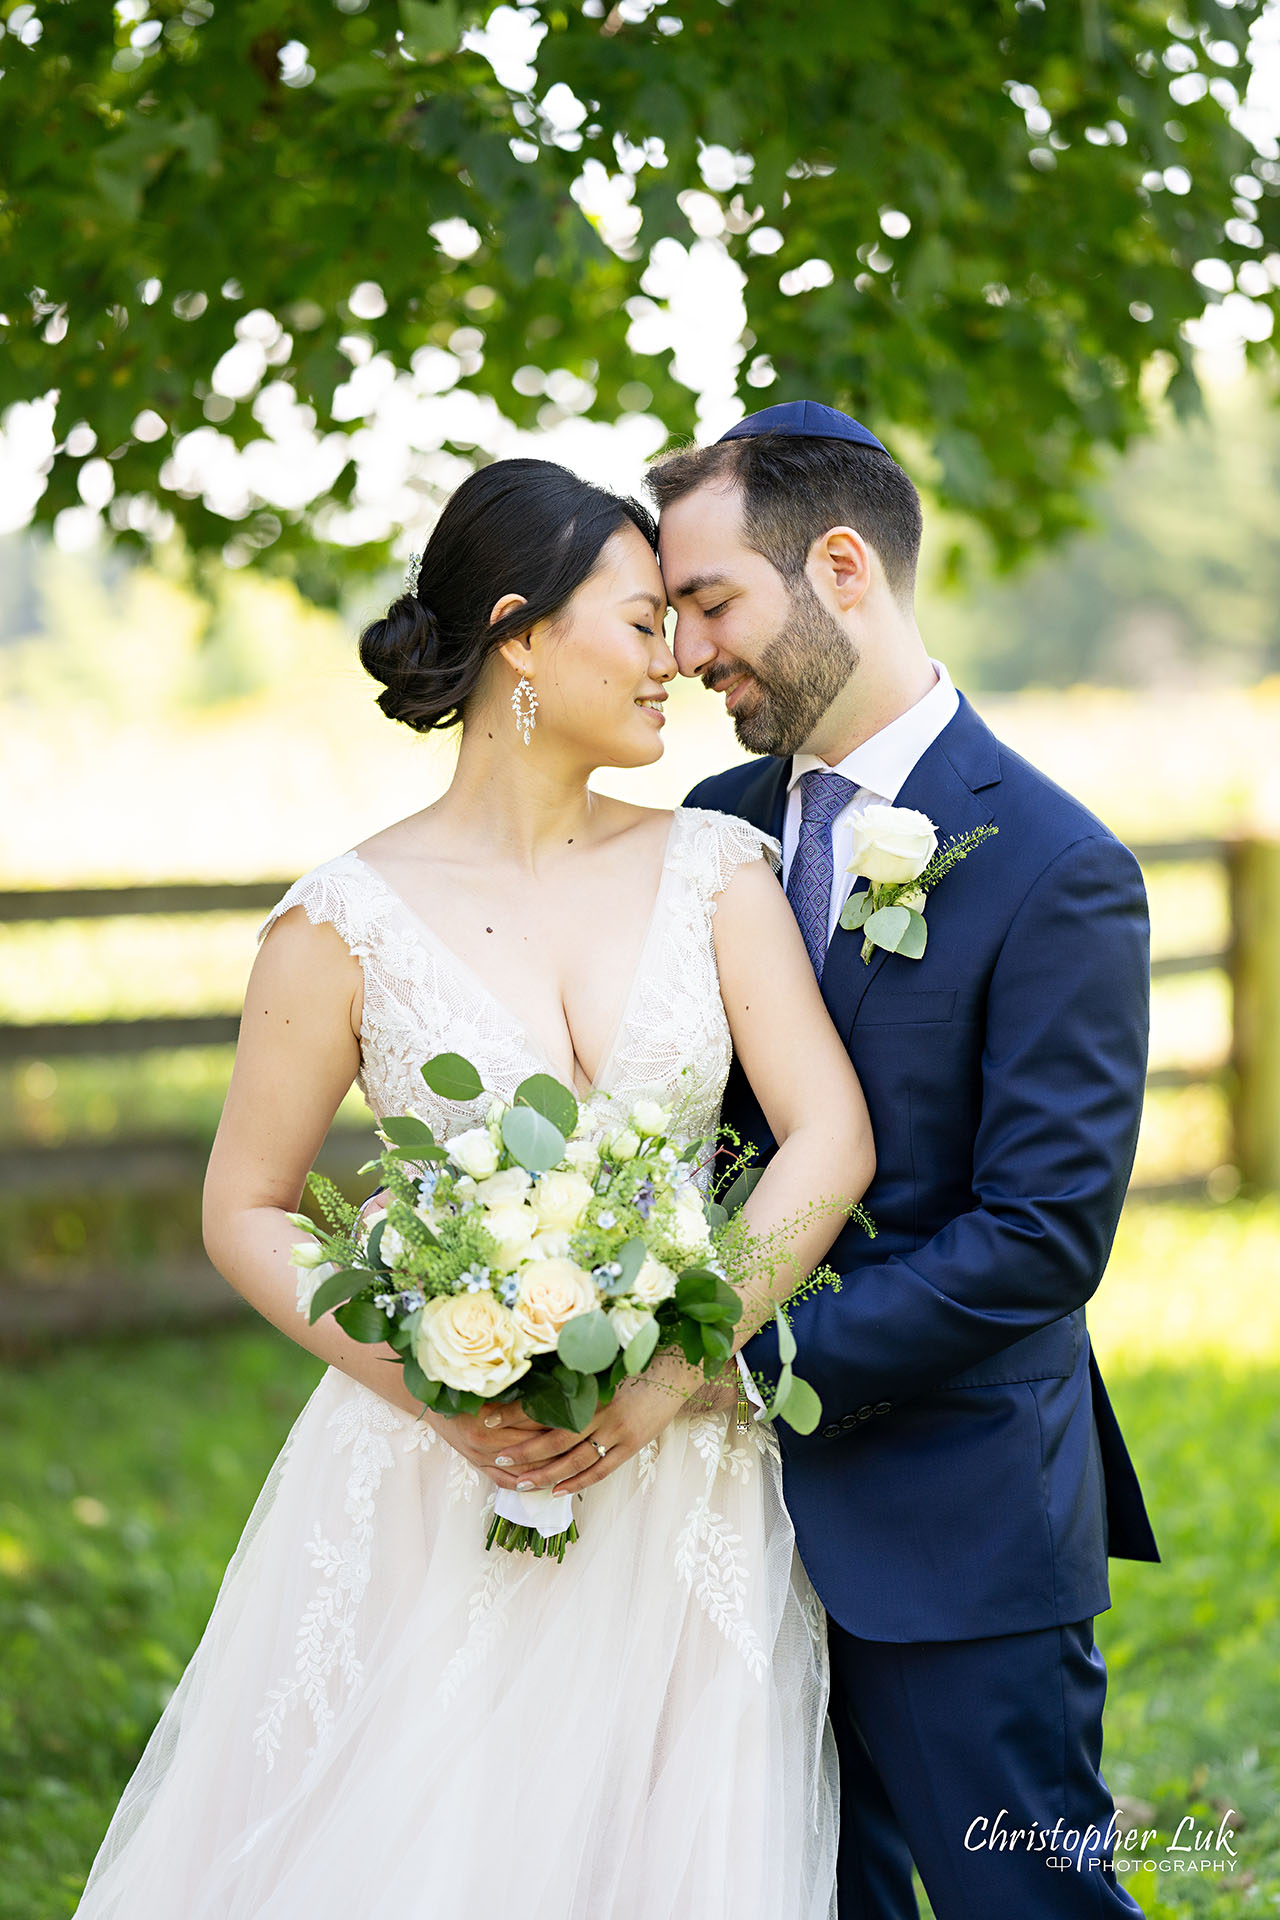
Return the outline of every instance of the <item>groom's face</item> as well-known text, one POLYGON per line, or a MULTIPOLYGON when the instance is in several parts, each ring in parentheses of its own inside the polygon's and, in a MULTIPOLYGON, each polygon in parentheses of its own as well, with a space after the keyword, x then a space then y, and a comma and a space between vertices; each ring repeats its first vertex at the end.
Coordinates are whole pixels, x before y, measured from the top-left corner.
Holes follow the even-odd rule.
POLYGON ((736 488, 701 486, 665 509, 660 524, 660 559, 668 596, 678 615, 673 645, 680 671, 723 695, 740 744, 750 752, 786 757, 804 749, 857 666, 857 655, 844 628, 821 603, 804 575, 793 587, 764 556, 747 546, 742 536, 740 501, 736 488))

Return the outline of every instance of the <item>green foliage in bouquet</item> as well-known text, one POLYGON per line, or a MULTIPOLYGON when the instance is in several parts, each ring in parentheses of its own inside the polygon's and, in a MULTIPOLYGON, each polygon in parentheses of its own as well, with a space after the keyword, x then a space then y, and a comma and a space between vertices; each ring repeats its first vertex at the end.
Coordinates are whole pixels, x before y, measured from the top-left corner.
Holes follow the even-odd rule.
MULTIPOLYGON (((290 1215, 313 1236, 293 1252, 303 1273, 298 1302, 312 1323, 329 1311, 352 1339, 392 1346, 411 1395, 443 1414, 473 1413, 492 1403, 519 1400, 533 1420, 581 1433, 628 1377, 642 1373, 663 1350, 678 1350, 710 1380, 733 1359, 733 1330, 743 1316, 743 1286, 775 1290, 790 1234, 752 1235, 740 1213, 760 1174, 735 1136, 713 1198, 704 1200, 696 1176, 715 1143, 674 1138, 670 1110, 640 1099, 621 1126, 604 1106, 582 1111, 574 1094, 551 1076, 537 1073, 521 1083, 510 1106, 494 1100, 488 1121, 441 1144, 417 1115, 382 1122, 383 1151, 361 1171, 378 1171, 386 1198, 383 1213, 370 1225, 319 1175, 308 1176, 327 1227, 290 1215)), ((794 1372, 795 1338, 780 1306, 776 1312, 784 1369, 763 1414, 810 1432, 821 1414, 817 1395, 794 1372)), ((472 1063, 446 1052, 425 1063, 422 1077, 440 1099, 472 1104, 486 1092, 472 1063)), ((823 1268, 789 1292, 792 1300, 839 1279, 823 1268)), ((871 1224, 856 1206, 818 1201, 814 1213, 837 1206, 871 1224)))

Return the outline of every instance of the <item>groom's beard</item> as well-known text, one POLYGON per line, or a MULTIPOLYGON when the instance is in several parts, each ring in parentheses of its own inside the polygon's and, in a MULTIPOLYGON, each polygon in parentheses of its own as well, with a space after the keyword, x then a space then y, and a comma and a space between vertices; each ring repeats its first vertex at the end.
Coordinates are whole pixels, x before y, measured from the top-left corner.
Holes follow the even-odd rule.
POLYGON ((788 757, 800 751, 858 666, 858 655, 844 629, 820 602, 803 576, 792 593, 791 611, 783 626, 762 650, 758 665, 719 664, 703 676, 703 684, 712 691, 745 672, 756 685, 747 688, 731 716, 738 741, 750 753, 788 757))

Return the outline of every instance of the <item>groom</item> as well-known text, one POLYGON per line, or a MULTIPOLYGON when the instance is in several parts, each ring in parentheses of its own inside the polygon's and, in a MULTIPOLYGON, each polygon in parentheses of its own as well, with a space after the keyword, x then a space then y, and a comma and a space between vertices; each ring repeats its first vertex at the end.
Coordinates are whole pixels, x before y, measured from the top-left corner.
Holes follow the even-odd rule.
MULTIPOLYGON (((1139 1912, 1111 1870, 1111 1799, 1099 1771, 1105 1677, 1092 1617, 1109 1605, 1106 1557, 1159 1558, 1138 1485, 1090 1349, 1084 1311, 1105 1267, 1130 1172, 1143 1095, 1148 1015, 1148 929, 1143 884, 1134 858, 1085 808, 996 740, 921 641, 911 598, 922 521, 915 487, 878 441, 854 419, 811 401, 771 407, 740 422, 715 444, 674 453, 652 472, 679 669, 725 697, 741 745, 760 758, 700 783, 688 802, 740 815, 782 841, 783 877, 831 1014, 860 1076, 874 1127, 878 1173, 866 1199, 877 1237, 850 1224, 829 1255, 844 1284, 806 1299, 793 1313, 804 1373, 823 1399, 822 1425, 806 1438, 783 1426, 784 1484, 801 1556, 829 1617, 833 1717, 842 1768, 839 1920, 902 1920, 915 1915, 913 1861, 939 1920, 1014 1920, 1139 1912), (998 828, 928 894, 924 957, 862 951, 863 934, 840 927, 855 825, 874 802, 920 810, 945 842, 989 823, 998 828)), ((724 1113, 766 1157, 772 1144, 763 1116, 735 1069, 724 1113)), ((770 1327, 744 1349, 756 1373, 777 1378, 777 1333, 770 1327)))

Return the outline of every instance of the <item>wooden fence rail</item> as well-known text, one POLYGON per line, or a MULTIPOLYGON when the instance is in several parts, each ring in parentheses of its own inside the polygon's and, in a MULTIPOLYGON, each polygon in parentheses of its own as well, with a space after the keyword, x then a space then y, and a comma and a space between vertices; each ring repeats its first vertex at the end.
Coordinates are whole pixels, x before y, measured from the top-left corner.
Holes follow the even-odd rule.
MULTIPOLYGON (((1133 847, 1143 870, 1210 862, 1226 868, 1232 933, 1226 949, 1158 957, 1151 966, 1154 981, 1224 970, 1230 979, 1233 999, 1233 1041, 1229 1057, 1217 1065, 1155 1068, 1147 1080, 1153 1092, 1214 1083, 1225 1087, 1230 1103, 1234 1160, 1245 1186, 1280 1189, 1280 842, 1197 839, 1133 847)), ((25 1145, 0 1150, 0 1190, 31 1192, 112 1185, 152 1187, 198 1179, 208 1149, 201 1140, 117 1137, 45 1148, 25 1145)), ((0 891, 0 924, 129 916, 192 915, 269 909, 287 890, 290 880, 252 882, 0 891)), ((135 1055, 145 1050, 233 1045, 240 1021, 235 1013, 0 1025, 0 1063, 74 1056, 135 1055)), ((335 1122, 320 1163, 337 1173, 353 1171, 370 1149, 369 1128, 335 1122)))

